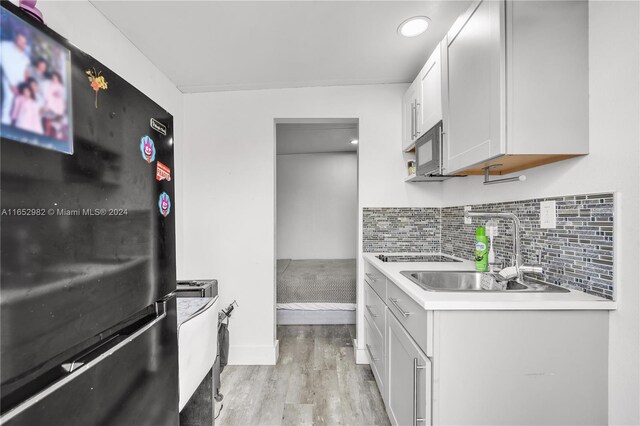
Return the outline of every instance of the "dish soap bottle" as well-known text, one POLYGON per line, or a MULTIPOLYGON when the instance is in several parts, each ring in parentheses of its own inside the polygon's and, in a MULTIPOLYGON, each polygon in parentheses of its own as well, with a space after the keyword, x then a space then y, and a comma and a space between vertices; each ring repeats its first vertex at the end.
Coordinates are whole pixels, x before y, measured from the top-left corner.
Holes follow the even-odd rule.
POLYGON ((488 240, 486 236, 486 232, 485 227, 477 227, 476 230, 475 255, 475 266, 477 271, 488 271, 488 240))

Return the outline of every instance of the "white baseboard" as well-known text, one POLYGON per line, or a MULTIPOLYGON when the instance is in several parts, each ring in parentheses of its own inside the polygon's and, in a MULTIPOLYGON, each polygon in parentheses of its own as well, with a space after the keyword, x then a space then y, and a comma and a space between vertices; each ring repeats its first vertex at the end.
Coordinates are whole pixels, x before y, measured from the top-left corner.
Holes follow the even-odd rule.
POLYGON ((353 344, 356 364, 369 364, 369 360, 368 355, 366 351, 366 349, 358 347, 358 343, 357 339, 354 339, 353 344))
POLYGON ((279 341, 275 341, 273 346, 230 346, 228 364, 231 365, 276 365, 279 354, 279 341))
POLYGON ((325 325, 352 324, 356 323, 356 310, 295 310, 277 309, 277 325, 325 325))

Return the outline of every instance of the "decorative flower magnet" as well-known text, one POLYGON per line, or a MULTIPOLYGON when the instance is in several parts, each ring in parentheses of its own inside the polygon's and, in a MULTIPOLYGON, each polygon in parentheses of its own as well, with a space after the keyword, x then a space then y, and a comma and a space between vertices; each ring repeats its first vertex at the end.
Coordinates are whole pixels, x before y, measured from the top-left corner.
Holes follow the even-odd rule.
POLYGON ((94 69, 86 71, 87 76, 91 86, 95 93, 95 108, 98 109, 98 93, 100 89, 105 90, 108 88, 108 84, 103 75, 101 75, 101 71, 96 72, 95 67, 94 69))

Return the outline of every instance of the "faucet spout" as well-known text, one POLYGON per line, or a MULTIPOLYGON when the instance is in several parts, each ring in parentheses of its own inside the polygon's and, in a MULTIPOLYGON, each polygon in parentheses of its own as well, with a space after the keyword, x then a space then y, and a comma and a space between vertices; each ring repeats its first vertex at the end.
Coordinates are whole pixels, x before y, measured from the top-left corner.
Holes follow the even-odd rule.
POLYGON ((524 271, 522 270, 523 264, 521 250, 521 236, 522 226, 518 217, 514 214, 510 212, 487 212, 465 211, 464 216, 468 218, 493 218, 509 220, 513 223, 513 233, 514 237, 513 241, 515 256, 515 265, 517 277, 519 281, 522 281, 524 271))

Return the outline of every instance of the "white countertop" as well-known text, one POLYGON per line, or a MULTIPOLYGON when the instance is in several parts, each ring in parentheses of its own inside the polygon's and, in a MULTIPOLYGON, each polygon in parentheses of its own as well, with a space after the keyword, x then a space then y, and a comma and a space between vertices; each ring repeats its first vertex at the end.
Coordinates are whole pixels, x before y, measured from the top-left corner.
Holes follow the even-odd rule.
POLYGON ((204 308, 208 308, 208 304, 211 302, 212 298, 208 297, 176 297, 177 307, 177 320, 178 328, 184 323, 192 318, 196 314, 204 308))
MULTIPOLYGON (((375 257, 379 253, 364 253, 363 259, 373 265, 426 310, 612 310, 616 309, 616 303, 611 301, 574 290, 566 293, 513 293, 503 292, 441 292, 424 290, 400 273, 402 271, 426 271, 430 270, 471 271, 475 270, 474 262, 464 260, 460 262, 383 262, 375 257)), ((418 255, 435 253, 392 253, 396 255, 418 255)))

